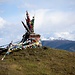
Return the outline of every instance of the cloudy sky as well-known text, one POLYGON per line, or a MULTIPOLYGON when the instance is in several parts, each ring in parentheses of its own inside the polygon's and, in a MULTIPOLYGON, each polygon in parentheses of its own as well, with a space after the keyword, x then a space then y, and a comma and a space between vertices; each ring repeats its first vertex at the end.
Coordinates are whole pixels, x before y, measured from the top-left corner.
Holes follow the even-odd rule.
POLYGON ((22 21, 26 22, 25 21, 25 14, 26 10, 29 11, 30 15, 30 19, 34 14, 35 16, 35 32, 41 34, 41 38, 43 39, 48 38, 56 38, 60 37, 65 39, 74 40, 75 42, 75 0, 0 0, 0 45, 6 44, 13 40, 14 42, 20 40, 21 40, 22 36, 26 31, 22 25, 21 22, 22 21))

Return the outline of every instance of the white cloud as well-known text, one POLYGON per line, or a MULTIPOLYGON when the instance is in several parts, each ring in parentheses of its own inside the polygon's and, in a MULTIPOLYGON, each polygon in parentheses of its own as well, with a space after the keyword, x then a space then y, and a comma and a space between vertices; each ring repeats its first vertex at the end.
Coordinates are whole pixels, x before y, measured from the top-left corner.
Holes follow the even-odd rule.
POLYGON ((51 12, 49 11, 49 13, 47 14, 47 11, 45 16, 47 17, 45 19, 46 21, 44 21, 45 25, 47 23, 50 23, 46 25, 52 25, 52 26, 65 27, 65 26, 69 26, 69 25, 75 24, 74 18, 75 19, 75 14, 74 13, 69 13, 69 12, 56 12, 54 11, 54 12, 51 12), (47 15, 47 16, 46 16, 47 15))
POLYGON ((34 5, 26 2, 24 3, 23 4, 18 7, 20 8, 33 8, 37 6, 34 5))
POLYGON ((54 0, 51 1, 50 0, 47 1, 44 1, 44 0, 39 1, 38 4, 37 1, 31 1, 31 0, 22 1, 22 0, 20 0, 18 1, 18 0, 0 0, 1 9, 0 12, 2 14, 3 17, 6 17, 7 20, 9 20, 10 22, 14 22, 14 23, 11 23, 9 24, 7 23, 7 21, 4 20, 2 17, 0 17, 0 37, 1 39, 0 39, 0 42, 1 40, 4 40, 4 42, 3 42, 4 43, 4 42, 9 42, 9 41, 14 40, 16 41, 16 40, 20 40, 22 36, 24 34, 24 29, 23 29, 23 26, 21 25, 21 23, 18 23, 18 21, 23 20, 21 18, 23 18, 24 16, 22 15, 24 11, 25 12, 28 9, 30 15, 32 17, 35 14, 35 25, 34 25, 34 28, 35 28, 35 33, 43 34, 43 36, 45 36, 45 37, 42 37, 43 39, 47 39, 45 38, 47 36, 48 37, 51 36, 52 39, 55 37, 69 38, 68 39, 72 39, 75 40, 75 33, 72 34, 71 32, 75 31, 75 9, 74 8, 75 7, 75 1, 73 0, 71 1, 72 0, 66 1, 66 0, 61 0, 59 1, 59 0, 56 1, 54 0), (16 10, 16 11, 15 10, 13 15, 13 12, 11 11, 10 10, 11 8, 13 9, 16 10), (7 9, 8 10, 8 12, 7 11, 5 11, 7 7, 10 7, 9 9, 7 9), (5 15, 3 15, 4 14, 4 12, 7 12, 7 15, 5 16, 5 15), (21 8, 21 9, 18 9, 18 8, 16 9, 17 6, 19 6, 19 8, 21 8), (11 14, 8 14, 9 11, 11 14), (20 11, 18 14, 17 12, 20 11), (44 34, 48 33, 47 35, 44 34), (3 2, 4 4, 2 4, 3 2), (11 6, 13 6, 12 8, 11 6), (70 10, 69 8, 71 8, 70 10), (19 10, 17 11, 17 9, 19 10), (14 14, 16 14, 15 16, 14 14), (46 2, 48 2, 46 3, 46 2), (10 3, 12 3, 10 4, 10 3), (4 5, 6 5, 4 6, 4 5), (10 5, 12 5, 10 6, 10 5), (35 9, 37 9, 35 10, 35 9), (4 2, 5 2, 5 3, 4 2), (43 2, 43 3, 42 3, 43 2), (14 5, 14 6, 13 5, 14 5), (6 6, 6 7, 5 7, 6 6), (65 8, 64 8, 65 7, 65 8), (3 8, 3 9, 2 8, 3 8), (50 9, 51 8, 51 9, 50 9), (17 13, 17 14, 16 14, 17 13), (14 19, 14 20, 13 19, 14 19), (12 20, 13 20, 13 21, 12 20))
POLYGON ((0 42, 1 42, 3 38, 0 38, 0 42))
MULTIPOLYGON (((57 11, 53 11, 49 9, 39 9, 41 10, 36 10, 35 21, 35 30, 38 34, 39 33, 43 34, 50 33, 49 35, 53 33, 54 36, 51 37, 61 37, 65 39, 75 40, 75 35, 74 37, 75 33, 74 34, 70 33, 73 32, 75 29, 75 13, 73 12, 62 12, 58 11, 57 13, 57 11), (57 32, 59 33, 56 33, 57 32)), ((45 36, 44 34, 43 36, 45 36)), ((49 37, 48 35, 47 37, 49 37)), ((45 37, 44 39, 46 39, 45 37)))
POLYGON ((41 39, 44 40, 52 40, 57 39, 61 39, 65 40, 63 39, 67 40, 71 40, 75 41, 75 34, 74 33, 66 32, 56 32, 52 33, 53 35, 48 34, 50 35, 48 36, 49 35, 45 36, 46 34, 41 36, 41 39))
POLYGON ((5 44, 6 44, 5 41, 5 39, 4 38, 0 38, 0 46, 1 46, 5 44))
POLYGON ((0 9, 0 13, 3 13, 5 11, 1 10, 0 9))
POLYGON ((15 0, 0 0, 1 4, 3 2, 11 2, 15 0))
POLYGON ((45 18, 45 14, 47 10, 41 9, 36 11, 35 12, 35 29, 37 29, 41 27, 42 25, 43 27, 43 23, 45 18))
POLYGON ((2 18, 0 16, 0 28, 2 28, 6 23, 6 21, 2 18))
POLYGON ((37 31, 43 31, 44 33, 44 31, 48 33, 48 32, 55 31, 67 31, 74 30, 75 24, 75 20, 74 22, 75 18, 75 13, 73 12, 62 12, 58 11, 58 12, 50 10, 51 9, 39 9, 41 10, 36 10, 35 21, 35 29, 37 29, 37 31), (43 30, 40 29, 44 28, 43 29, 43 30))
POLYGON ((58 38, 59 37, 70 40, 75 40, 75 35, 69 32, 58 32, 54 34, 54 37, 58 38))
POLYGON ((41 40, 50 40, 46 38, 47 37, 41 36, 41 40))
POLYGON ((0 45, 9 43, 9 42, 13 40, 14 42, 18 40, 19 42, 22 38, 22 36, 25 31, 24 32, 23 26, 17 23, 16 24, 12 23, 10 23, 6 21, 2 18, 0 16, 0 45))
POLYGON ((0 0, 0 2, 4 2, 8 0, 0 0))

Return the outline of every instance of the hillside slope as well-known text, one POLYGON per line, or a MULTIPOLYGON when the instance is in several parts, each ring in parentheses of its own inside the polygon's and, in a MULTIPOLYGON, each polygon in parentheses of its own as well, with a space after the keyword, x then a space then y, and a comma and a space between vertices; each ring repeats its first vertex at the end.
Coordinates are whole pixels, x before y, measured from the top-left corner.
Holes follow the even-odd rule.
MULTIPOLYGON (((10 54, 11 55, 6 56, 6 58, 2 61, 1 59, 0 62, 0 75, 17 75, 15 74, 22 75, 75 75, 75 53, 66 51, 64 50, 57 50, 49 48, 43 47, 45 48, 29 49, 23 50, 19 50, 10 54)), ((0 59, 3 57, 4 53, 0 55, 0 59)))

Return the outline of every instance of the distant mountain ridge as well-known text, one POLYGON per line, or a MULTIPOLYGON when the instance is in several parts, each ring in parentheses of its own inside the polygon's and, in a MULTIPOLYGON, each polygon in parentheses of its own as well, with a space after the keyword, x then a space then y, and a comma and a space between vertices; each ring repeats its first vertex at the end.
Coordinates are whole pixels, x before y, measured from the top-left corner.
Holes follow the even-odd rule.
POLYGON ((53 48, 66 50, 68 51, 75 52, 75 41, 65 40, 42 40, 42 45, 45 46, 53 48))

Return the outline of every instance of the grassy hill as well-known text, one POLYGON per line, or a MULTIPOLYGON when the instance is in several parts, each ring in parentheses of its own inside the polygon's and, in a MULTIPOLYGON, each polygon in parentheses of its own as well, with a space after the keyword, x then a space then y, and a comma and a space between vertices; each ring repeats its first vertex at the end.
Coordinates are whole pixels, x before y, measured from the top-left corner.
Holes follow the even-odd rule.
MULTIPOLYGON (((63 50, 58 50, 44 47, 43 48, 39 49, 41 48, 33 49, 19 50, 10 54, 11 55, 5 56, 7 57, 3 60, 4 61, 0 60, 0 75, 75 75, 75 54, 74 52, 70 52, 63 50)), ((0 59, 3 57, 4 53, 0 55, 0 59)))

